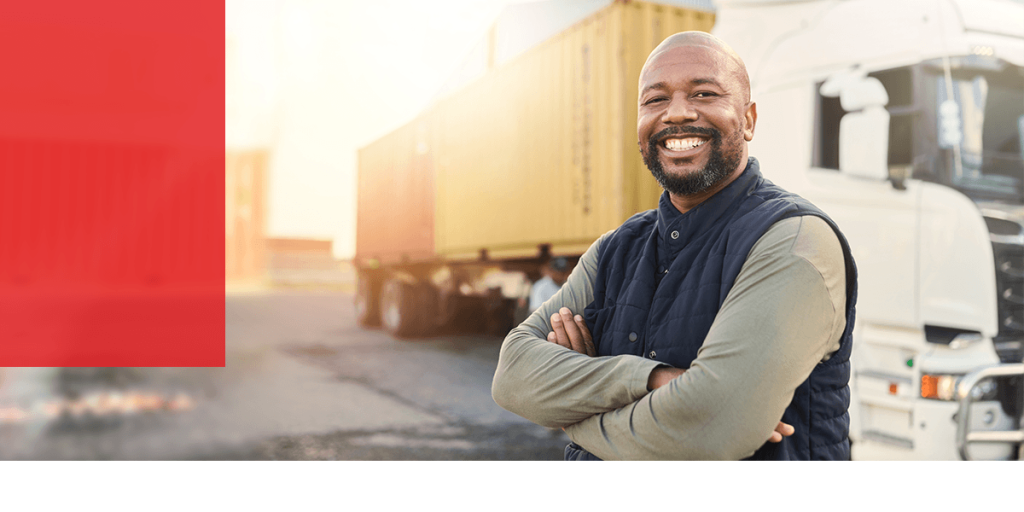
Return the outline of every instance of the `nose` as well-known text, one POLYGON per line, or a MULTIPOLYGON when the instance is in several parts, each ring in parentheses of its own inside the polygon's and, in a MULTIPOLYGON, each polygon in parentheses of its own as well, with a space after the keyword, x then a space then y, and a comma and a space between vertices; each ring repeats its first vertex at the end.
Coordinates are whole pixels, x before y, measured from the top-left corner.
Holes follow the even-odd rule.
POLYGON ((696 121, 699 117, 698 113, 686 96, 683 94, 677 94, 672 96, 668 105, 663 114, 662 121, 667 124, 678 124, 696 121))

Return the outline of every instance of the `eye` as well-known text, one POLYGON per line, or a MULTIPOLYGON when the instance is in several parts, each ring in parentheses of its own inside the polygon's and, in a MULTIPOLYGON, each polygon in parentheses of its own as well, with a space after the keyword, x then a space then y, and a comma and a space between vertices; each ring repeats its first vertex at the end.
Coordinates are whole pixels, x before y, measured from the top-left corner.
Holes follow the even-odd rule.
POLYGON ((694 96, 698 98, 706 98, 718 96, 717 93, 710 91, 701 91, 694 94, 694 96))
POLYGON ((647 100, 642 103, 643 106, 645 106, 664 101, 668 100, 664 97, 657 96, 659 97, 654 97, 647 100))

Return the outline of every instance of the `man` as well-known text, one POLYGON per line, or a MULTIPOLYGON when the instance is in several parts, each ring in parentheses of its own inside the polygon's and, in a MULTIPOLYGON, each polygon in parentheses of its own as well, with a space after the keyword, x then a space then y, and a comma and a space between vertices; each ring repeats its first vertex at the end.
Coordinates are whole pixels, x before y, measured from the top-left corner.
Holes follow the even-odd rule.
POLYGON ((566 459, 849 459, 849 359, 856 292, 856 270, 846 241, 832 221, 813 205, 763 179, 755 158, 748 158, 747 144, 753 138, 757 115, 743 61, 723 42, 706 33, 686 32, 669 37, 651 53, 639 77, 638 142, 645 163, 665 190, 657 209, 636 215, 592 244, 558 294, 508 335, 502 347, 491 394, 499 405, 544 426, 563 428, 573 442, 566 449, 566 459))
POLYGON ((530 293, 529 306, 529 312, 536 311, 541 305, 557 293, 568 277, 568 261, 563 257, 557 257, 552 259, 549 263, 542 268, 542 278, 532 285, 530 293))

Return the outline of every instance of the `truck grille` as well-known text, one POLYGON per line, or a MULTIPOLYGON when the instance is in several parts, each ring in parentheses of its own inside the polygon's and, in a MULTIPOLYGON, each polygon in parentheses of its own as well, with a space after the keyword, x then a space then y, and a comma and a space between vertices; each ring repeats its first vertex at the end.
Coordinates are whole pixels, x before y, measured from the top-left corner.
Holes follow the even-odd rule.
POLYGON ((1002 362, 1021 362, 1024 355, 1022 348, 1022 340, 1024 340, 1024 245, 993 242, 998 300, 998 308, 999 330, 994 342, 1002 362))

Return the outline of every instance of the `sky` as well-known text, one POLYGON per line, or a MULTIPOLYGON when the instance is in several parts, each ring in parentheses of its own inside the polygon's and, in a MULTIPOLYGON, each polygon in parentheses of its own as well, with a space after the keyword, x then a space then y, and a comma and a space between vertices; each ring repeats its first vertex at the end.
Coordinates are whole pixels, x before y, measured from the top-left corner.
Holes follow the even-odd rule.
POLYGON ((460 65, 509 0, 437 0, 429 2, 405 0, 356 1, 340 0, 227 0, 227 148, 270 148, 267 236, 276 237, 304 237, 334 240, 335 257, 351 258, 355 252, 356 150, 413 119, 428 106, 446 80, 460 65))

